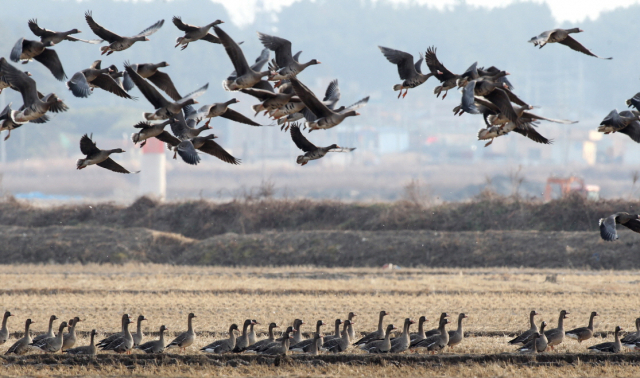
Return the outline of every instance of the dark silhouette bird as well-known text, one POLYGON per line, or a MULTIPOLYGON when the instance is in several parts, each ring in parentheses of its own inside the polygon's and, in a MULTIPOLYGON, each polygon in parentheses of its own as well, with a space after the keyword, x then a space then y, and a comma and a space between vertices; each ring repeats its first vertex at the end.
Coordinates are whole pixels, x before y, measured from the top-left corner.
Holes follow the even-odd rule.
POLYGON ((36 19, 32 19, 28 21, 28 25, 31 30, 36 36, 40 37, 40 41, 43 43, 51 42, 55 45, 65 40, 70 41, 78 41, 93 44, 97 44, 102 42, 102 40, 85 40, 70 36, 73 34, 78 34, 82 32, 75 28, 71 30, 63 32, 58 32, 42 28, 38 24, 36 19))
POLYGON ((614 109, 604 118, 597 130, 606 134, 618 132, 628 135, 633 140, 638 143, 640 143, 640 112, 633 110, 629 111, 629 110, 622 111, 618 113, 617 109, 614 109))
POLYGON ((152 25, 141 32, 131 37, 123 37, 105 28, 93 20, 91 11, 87 11, 85 14, 85 18, 90 28, 96 35, 109 43, 109 46, 103 46, 99 49, 102 51, 101 55, 105 54, 109 55, 116 51, 122 51, 131 47, 135 42, 142 41, 149 41, 148 36, 153 34, 161 28, 165 20, 161 20, 152 25))
POLYGON ((537 36, 530 39, 529 42, 540 48, 544 47, 548 43, 560 43, 574 50, 582 53, 591 56, 601 59, 611 60, 613 58, 601 58, 593 53, 569 35, 570 34, 583 32, 583 30, 578 28, 573 28, 571 29, 555 29, 546 31, 537 36))
POLYGON ((455 88, 460 75, 454 74, 450 71, 438 60, 435 47, 429 47, 425 54, 425 61, 430 71, 442 84, 434 89, 434 93, 438 98, 444 90, 443 100, 445 98, 449 90, 455 88))
POLYGON ((110 158, 110 155, 114 153, 124 153, 125 151, 119 148, 110 150, 103 150, 99 149, 89 136, 86 134, 80 139, 80 151, 87 156, 83 159, 78 159, 76 164, 78 170, 85 168, 90 165, 96 165, 109 170, 120 173, 131 173, 110 158))
POLYGON ((354 148, 346 148, 333 144, 327 147, 318 147, 313 144, 307 139, 304 136, 300 130, 298 124, 292 124, 290 131, 292 140, 298 148, 305 152, 305 154, 297 157, 296 162, 302 166, 306 165, 310 161, 320 159, 330 152, 350 152, 356 149, 354 148))

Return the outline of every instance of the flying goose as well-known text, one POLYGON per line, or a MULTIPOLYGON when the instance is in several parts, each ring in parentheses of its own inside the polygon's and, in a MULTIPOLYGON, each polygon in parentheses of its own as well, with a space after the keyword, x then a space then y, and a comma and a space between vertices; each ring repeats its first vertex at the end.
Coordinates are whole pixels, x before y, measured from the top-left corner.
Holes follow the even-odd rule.
POLYGON ((360 115, 355 109, 365 106, 369 99, 368 96, 364 98, 352 105, 346 108, 341 108, 336 111, 331 109, 317 98, 307 87, 295 78, 289 79, 296 94, 309 110, 318 119, 308 120, 305 125, 310 128, 310 131, 317 129, 328 129, 337 126, 347 117, 360 115))
POLYGON ((640 110, 640 92, 638 92, 631 98, 627 100, 626 101, 626 105, 627 103, 628 107, 632 107, 633 106, 636 110, 640 110))
POLYGON ((142 344, 134 346, 134 349, 138 349, 143 351, 148 354, 154 354, 161 353, 165 350, 164 332, 169 329, 165 325, 161 325, 159 332, 159 339, 146 342, 142 344))
POLYGON ((182 45, 181 51, 187 48, 189 43, 202 39, 212 43, 221 44, 220 39, 209 32, 210 28, 216 25, 224 23, 223 21, 217 20, 209 24, 200 27, 184 23, 180 17, 174 16, 172 21, 177 28, 186 33, 182 36, 177 38, 175 47, 182 45))
POLYGON ((11 131, 20 127, 27 122, 19 123, 16 122, 14 116, 17 112, 16 110, 12 110, 11 107, 12 103, 9 103, 1 113, 0 111, 0 131, 9 131, 4 139, 6 142, 10 137, 11 131))
POLYGON ((164 130, 166 126, 170 124, 173 121, 170 119, 161 123, 153 124, 146 122, 142 121, 133 126, 135 128, 140 129, 140 131, 131 135, 131 138, 134 144, 140 143, 140 147, 143 147, 148 139, 155 137, 162 141, 166 143, 174 138, 170 133, 164 130))
POLYGON ((169 343, 165 349, 180 348, 184 352, 186 348, 190 346, 195 342, 196 338, 196 334, 194 331, 192 323, 192 319, 197 317, 193 312, 188 315, 188 330, 179 335, 170 343, 169 343))
POLYGON ((63 350, 64 353, 71 355, 88 355, 95 356, 97 353, 97 349, 94 343, 94 338, 97 333, 94 328, 90 333, 90 342, 88 346, 84 346, 63 350))
POLYGON ((68 107, 53 93, 43 96, 37 91, 36 82, 25 73, 17 69, 7 62, 5 58, 0 58, 0 75, 4 80, 21 93, 23 100, 23 104, 18 111, 13 114, 14 120, 18 123, 25 123, 31 121, 35 121, 44 116, 48 110, 55 113, 68 111, 68 107))
POLYGON ((314 59, 313 59, 306 63, 300 63, 292 55, 291 42, 283 38, 273 36, 258 32, 258 38, 265 47, 275 52, 275 65, 271 67, 273 72, 270 73, 269 80, 274 81, 288 80, 296 76, 309 66, 322 63, 314 59))
POLYGON ((249 65, 239 45, 225 32, 217 26, 214 26, 214 31, 222 43, 235 69, 236 77, 230 77, 223 81, 223 88, 228 91, 234 91, 245 88, 251 88, 260 82, 262 78, 269 75, 271 71, 266 71, 258 72, 253 70, 249 65))
POLYGON ((611 60, 613 58, 602 58, 594 54, 573 38, 568 34, 579 33, 584 31, 578 28, 573 28, 571 29, 556 29, 545 31, 536 37, 532 37, 528 42, 533 43, 534 46, 544 47, 548 43, 560 43, 574 50, 582 53, 591 56, 601 59, 611 60))
POLYGON ((144 79, 129 65, 125 64, 126 72, 148 101, 153 105, 156 110, 154 113, 143 113, 146 120, 165 120, 176 114, 181 112, 182 109, 188 105, 196 104, 195 99, 205 93, 208 88, 208 83, 202 87, 182 98, 174 102, 171 102, 167 100, 148 82, 144 79))
POLYGON ((619 333, 624 329, 619 326, 616 326, 614 335, 615 339, 614 342, 609 342, 601 343, 587 348, 590 350, 596 352, 615 353, 619 353, 621 350, 621 342, 619 337, 619 333))
POLYGON ((122 51, 127 49, 132 46, 135 42, 142 41, 150 41, 146 37, 155 33, 163 26, 164 20, 161 20, 152 25, 141 32, 131 37, 123 37, 105 28, 94 21, 91 10, 85 13, 85 18, 92 31, 100 38, 109 42, 109 45, 100 47, 101 52, 102 51, 101 55, 105 54, 109 55, 116 51, 122 51))
MULTIPOLYGON (((261 54, 256 58, 254 63, 250 66, 251 70, 258 72, 262 72, 264 65, 268 62, 270 55, 270 51, 268 48, 264 48, 261 52, 261 54)), ((264 89, 273 92, 274 90, 273 86, 266 80, 261 80, 253 86, 253 88, 264 89)), ((223 87, 228 84, 234 81, 238 77, 237 73, 234 69, 229 75, 223 82, 223 87)), ((241 41, 238 45, 242 44, 241 41)))
POLYGON ((563 324, 563 320, 567 318, 568 313, 566 310, 562 310, 559 315, 558 324, 557 328, 545 331, 544 333, 548 340, 548 345, 553 351, 555 346, 560 344, 563 342, 565 335, 563 324))
POLYGON ((103 69, 100 68, 101 60, 97 60, 87 69, 85 69, 74 74, 66 84, 75 97, 87 97, 93 93, 93 88, 97 87, 123 98, 132 99, 131 97, 110 74, 115 66, 108 67, 103 69))
POLYGON ((78 41, 93 44, 97 44, 102 42, 102 40, 86 40, 73 37, 70 35, 81 33, 81 31, 75 28, 71 30, 64 32, 58 32, 42 28, 38 24, 36 19, 32 19, 28 21, 28 25, 33 34, 40 37, 40 42, 45 43, 51 42, 54 45, 59 43, 65 40, 70 41, 78 41))
POLYGON ((226 102, 220 103, 215 103, 210 105, 206 105, 200 108, 197 113, 191 114, 188 118, 194 119, 198 122, 205 118, 209 118, 205 124, 207 126, 209 125, 211 118, 220 117, 233 121, 253 126, 263 126, 238 112, 230 108, 229 105, 240 102, 234 98, 226 102))
POLYGON ((434 89, 434 93, 438 98, 444 90, 443 100, 447 96, 448 90, 455 88, 457 85, 457 81, 460 76, 452 73, 438 60, 435 47, 429 47, 425 54, 425 61, 430 71, 442 84, 434 89))
POLYGON ((531 310, 530 315, 530 328, 515 338, 507 342, 512 345, 520 346, 524 346, 531 338, 533 334, 539 331, 537 325, 535 324, 534 317, 539 314, 535 310, 531 310))
POLYGON ((229 338, 215 341, 200 349, 202 351, 206 353, 210 353, 219 354, 229 353, 233 351, 236 345, 236 338, 235 331, 238 331, 238 327, 236 324, 232 324, 229 329, 229 338))
POLYGON ((20 339, 15 342, 4 354, 7 355, 12 354, 23 355, 27 353, 30 349, 30 345, 33 341, 29 332, 30 325, 34 323, 31 319, 27 319, 25 323, 25 327, 24 336, 20 339))
POLYGON ((0 345, 5 344, 9 337, 9 332, 7 326, 7 321, 9 317, 13 316, 10 311, 5 311, 2 322, 2 328, 0 328, 0 345))
POLYGON ((589 322, 587 327, 581 327, 565 332, 565 335, 570 338, 577 340, 580 344, 583 341, 590 339, 593 335, 594 331, 593 326, 593 320, 595 316, 598 316, 597 312, 593 311, 590 315, 589 322))
POLYGON ((335 144, 325 147, 318 147, 311 143, 301 132, 298 124, 294 124, 290 129, 291 137, 296 146, 304 152, 306 153, 297 157, 296 162, 302 166, 306 165, 310 161, 320 159, 330 152, 351 152, 356 148, 340 147, 335 144))
POLYGON ((78 171, 90 165, 97 165, 101 167, 115 172, 128 174, 132 172, 127 170, 110 158, 110 155, 114 153, 124 153, 125 151, 120 148, 108 150, 103 150, 99 149, 94 141, 86 134, 80 139, 80 149, 82 153, 87 156, 83 159, 78 159, 76 163, 78 171))
MULTIPOLYGON (((285 129, 287 132, 289 128, 286 124, 290 124, 300 119, 305 118, 314 120, 318 118, 313 113, 307 109, 305 104, 299 100, 295 102, 290 102, 275 111, 273 111, 269 114, 275 119, 278 119, 278 124, 281 125, 281 130, 285 129), (286 118, 280 119, 286 116, 286 118)), ((341 96, 338 80, 334 79, 328 84, 322 103, 330 109, 334 109, 341 96)), ((293 87, 289 83, 288 88, 289 86, 293 92, 293 87)))
POLYGON ((63 331, 68 325, 66 321, 63 321, 59 326, 59 330, 57 334, 53 337, 44 338, 37 341, 33 341, 30 345, 35 348, 39 349, 44 352, 49 353, 55 353, 61 350, 63 343, 63 331))
POLYGON ((414 65, 414 60, 411 54, 398 50, 391 49, 386 47, 378 46, 381 51, 388 61, 398 66, 397 67, 400 79, 404 80, 403 83, 394 85, 393 90, 396 91, 400 91, 398 97, 402 96, 404 98, 407 94, 409 88, 414 88, 426 82, 435 73, 422 74, 421 67, 423 60, 422 54, 420 54, 420 58, 414 65), (406 89, 406 90, 403 96, 401 90, 406 89))
POLYGON ((631 214, 624 212, 618 212, 606 218, 601 218, 599 221, 600 233, 603 240, 608 241, 614 241, 618 239, 618 233, 617 235, 616 225, 619 224, 624 226, 635 232, 640 233, 640 214, 631 214))
POLYGON ((257 98, 262 103, 252 106, 256 116, 260 111, 265 111, 265 114, 271 111, 276 110, 286 105, 291 102, 297 102, 301 103, 301 100, 292 93, 276 93, 260 89, 249 88, 239 90, 242 92, 257 98))
POLYGON ((640 112, 633 110, 630 111, 626 110, 618 113, 617 109, 614 109, 604 118, 597 130, 597 131, 606 134, 618 132, 628 135, 633 140, 638 143, 640 143, 640 112))
POLYGON ((352 345, 362 345, 374 340, 381 340, 385 337, 385 332, 383 328, 383 318, 390 314, 384 310, 379 312, 379 319, 378 326, 377 330, 370 333, 363 337, 359 340, 352 345))
POLYGON ((24 64, 33 59, 34 59, 43 64, 47 68, 48 68, 57 80, 62 81, 67 78, 59 58, 55 50, 46 48, 53 46, 53 42, 49 41, 45 43, 28 40, 24 38, 20 38, 14 46, 10 54, 10 59, 15 62, 22 61, 24 64))
MULTIPOLYGON (((159 70, 161 68, 170 66, 168 62, 163 61, 158 63, 149 63, 129 64, 129 66, 143 78, 148 80, 158 88, 166 93, 169 97, 175 101, 179 101, 182 97, 178 92, 173 82, 168 74, 159 70)), ((135 85, 133 81, 125 69, 123 72, 123 87, 126 91, 130 91, 135 85)))

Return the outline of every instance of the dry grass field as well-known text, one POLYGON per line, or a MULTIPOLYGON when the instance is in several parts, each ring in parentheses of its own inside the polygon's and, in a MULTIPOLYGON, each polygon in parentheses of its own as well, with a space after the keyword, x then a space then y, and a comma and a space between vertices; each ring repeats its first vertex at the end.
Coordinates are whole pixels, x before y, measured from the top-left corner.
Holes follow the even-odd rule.
MULTIPOLYGON (((605 331, 607 339, 612 339, 611 331, 617 324, 633 332, 635 319, 640 315, 640 272, 512 269, 402 269, 387 271, 368 268, 327 269, 300 267, 258 268, 227 268, 129 264, 124 266, 92 265, 0 265, 0 310, 9 310, 16 315, 9 320, 10 331, 20 333, 27 317, 37 322, 32 329, 37 334, 46 330, 48 316, 55 314, 63 320, 78 316, 83 319, 78 328, 82 333, 79 344, 87 343, 86 332, 94 328, 103 334, 119 331, 121 313, 144 314, 150 321, 143 323, 145 332, 155 332, 162 323, 171 329, 170 336, 186 330, 186 315, 192 311, 197 315, 194 324, 198 337, 196 344, 188 350, 187 354, 200 355, 198 348, 224 336, 231 322, 241 324, 247 317, 263 323, 257 330, 264 332, 268 323, 289 324, 295 317, 306 321, 303 331, 312 333, 312 325, 319 318, 330 324, 337 318, 345 318, 349 311, 357 312, 356 332, 364 332, 376 329, 378 312, 383 309, 392 314, 384 320, 400 326, 404 318, 425 315, 431 320, 428 327, 433 328, 440 312, 446 311, 455 319, 460 311, 467 314, 465 330, 470 336, 455 350, 456 354, 497 355, 515 351, 506 343, 512 336, 528 327, 528 313, 532 308, 541 313, 537 320, 556 324, 559 310, 565 309, 572 313, 565 323, 565 330, 586 325, 590 311, 598 311, 595 326, 597 331, 605 331)), ((405 376, 425 375, 448 376, 595 376, 606 375, 629 376, 637 375, 637 363, 610 361, 542 366, 534 364, 512 364, 500 362, 455 364, 387 364, 383 366, 336 364, 317 366, 301 363, 286 364, 278 367, 254 364, 236 367, 179 363, 168 366, 129 367, 118 363, 71 366, 63 364, 18 364, 4 361, 4 375, 158 375, 189 376, 212 375, 245 376, 259 375, 320 376, 405 376)), ((604 341, 600 336, 581 344, 568 339, 558 348, 560 353, 584 353, 587 346, 604 341)), ((16 339, 12 338, 0 348, 1 353, 16 339)), ((327 326, 324 332, 331 332, 333 327, 327 326)), ((445 355, 455 353, 447 349, 445 355)))

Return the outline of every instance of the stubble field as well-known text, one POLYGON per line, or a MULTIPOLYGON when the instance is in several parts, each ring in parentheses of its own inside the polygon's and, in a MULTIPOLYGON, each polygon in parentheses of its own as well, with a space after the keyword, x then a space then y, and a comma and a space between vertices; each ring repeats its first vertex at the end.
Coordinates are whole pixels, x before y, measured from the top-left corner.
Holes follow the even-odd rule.
MULTIPOLYGON (((605 375, 636 376, 640 362, 635 353, 624 349, 624 357, 579 357, 591 345, 613 339, 612 330, 617 325, 634 332, 634 321, 640 314, 640 273, 635 271, 592 271, 513 269, 401 269, 386 271, 370 268, 318 268, 296 267, 264 268, 226 268, 131 264, 122 266, 98 265, 1 265, 0 276, 3 286, 0 292, 0 308, 16 315, 9 320, 10 340, 0 347, 2 353, 21 335, 26 317, 37 322, 32 328, 34 335, 46 331, 48 317, 55 313, 61 320, 80 316, 78 345, 86 345, 88 331, 95 328, 102 335, 119 331, 121 315, 126 312, 135 317, 143 313, 149 320, 142 325, 148 340, 154 336, 161 324, 168 326, 170 338, 186 329, 186 315, 195 312, 194 327, 198 335, 195 345, 187 350, 187 356, 172 356, 138 362, 137 357, 100 356, 94 361, 61 357, 52 358, 36 355, 4 359, 4 375, 157 375, 190 376, 210 375, 371 376, 423 375, 446 376, 564 376, 605 375), (423 314, 430 320, 426 329, 435 328, 439 313, 447 311, 455 323, 459 311, 469 315, 464 324, 467 337, 454 351, 447 349, 441 356, 387 356, 384 361, 367 360, 362 351, 353 348, 342 360, 330 360, 324 355, 314 361, 295 356, 276 367, 268 360, 242 356, 206 357, 198 349, 216 339, 224 338, 230 323, 242 324, 246 318, 259 320, 258 332, 263 335, 269 322, 287 325, 297 317, 308 323, 301 328, 308 336, 319 318, 330 324, 352 311, 356 313, 356 333, 367 332, 377 328, 377 312, 384 309, 391 314, 384 321, 400 327, 407 316, 416 320, 423 314), (532 308, 538 311, 537 323, 543 320, 555 326, 559 311, 566 308, 571 314, 565 322, 565 330, 586 325, 590 311, 598 311, 595 326, 598 336, 581 344, 567 338, 557 351, 523 359, 512 354, 515 349, 507 344, 508 339, 528 328, 528 313, 532 308), (458 360, 455 356, 465 356, 468 360, 458 360)), ((323 331, 330 333, 333 327, 328 324, 323 331)))

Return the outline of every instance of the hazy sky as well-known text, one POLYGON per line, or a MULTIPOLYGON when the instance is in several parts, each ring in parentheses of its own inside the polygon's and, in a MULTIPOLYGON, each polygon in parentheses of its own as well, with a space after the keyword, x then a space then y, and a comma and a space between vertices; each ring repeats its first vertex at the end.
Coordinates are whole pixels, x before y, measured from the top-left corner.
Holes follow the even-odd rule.
MULTIPOLYGON (((580 22, 587 18, 596 19, 604 11, 609 11, 621 7, 626 7, 640 2, 640 0, 584 0, 580 1, 570 0, 531 0, 537 3, 546 3, 549 7, 558 24, 566 22, 580 22)), ((276 12, 296 2, 303 1, 316 1, 314 0, 211 0, 215 3, 221 4, 228 10, 232 22, 239 26, 251 24, 255 19, 256 10, 276 12)), ((448 9, 462 2, 459 0, 373 0, 373 2, 391 2, 399 5, 418 4, 440 9, 448 9)), ((490 8, 506 6, 517 1, 513 0, 466 0, 466 3, 475 6, 490 8)))

